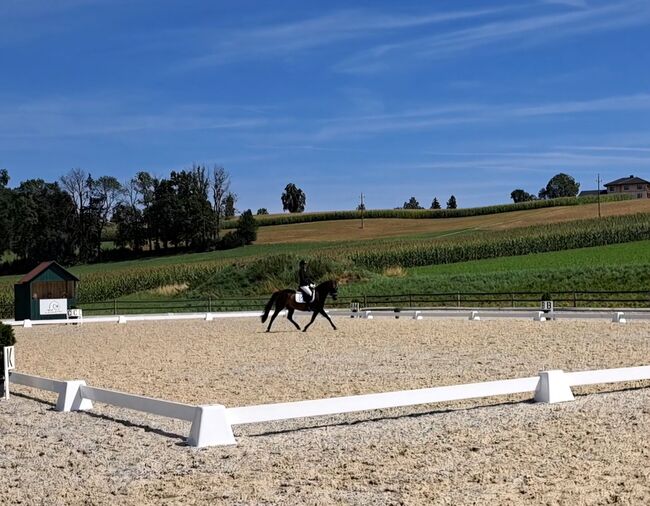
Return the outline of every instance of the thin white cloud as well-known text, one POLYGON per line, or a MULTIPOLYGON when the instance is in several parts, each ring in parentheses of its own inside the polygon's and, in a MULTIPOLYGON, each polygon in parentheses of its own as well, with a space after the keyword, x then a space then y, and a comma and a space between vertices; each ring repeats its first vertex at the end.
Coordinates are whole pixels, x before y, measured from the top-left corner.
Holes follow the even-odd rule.
POLYGON ((580 151, 613 152, 638 152, 642 153, 646 152, 650 153, 650 147, 643 147, 621 146, 560 146, 560 148, 571 149, 580 151))
POLYGON ((550 40, 582 34, 618 29, 625 27, 645 24, 650 21, 650 3, 645 0, 625 0, 558 14, 537 14, 510 20, 486 23, 478 26, 440 33, 430 36, 409 39, 398 43, 382 44, 359 52, 337 64, 334 69, 342 72, 363 73, 386 69, 400 62, 427 59, 437 59, 446 58, 481 47, 492 46, 509 41, 507 46, 501 45, 500 49, 511 50, 526 44, 537 44, 550 40))
MULTIPOLYGON (((381 14, 358 10, 342 11, 314 18, 265 27, 226 33, 222 31, 213 45, 213 49, 189 60, 183 67, 201 67, 215 65, 238 60, 255 59, 266 56, 287 56, 303 51, 347 40, 367 37, 378 33, 402 30, 437 24, 487 16, 504 10, 504 8, 486 8, 484 9, 443 12, 418 15, 381 14)), ((201 36, 207 36, 201 31, 201 36)))
POLYGON ((360 136, 390 132, 429 130, 435 128, 461 124, 513 121, 548 116, 570 116, 578 114, 599 113, 609 113, 623 111, 637 111, 650 109, 650 94, 636 94, 634 95, 614 96, 589 100, 556 102, 530 105, 512 104, 485 105, 479 104, 462 104, 437 107, 421 107, 391 114, 351 117, 334 118, 323 120, 324 125, 313 135, 313 140, 329 140, 350 136, 360 136))
POLYGON ((542 3, 547 4, 556 4, 563 5, 568 7, 581 8, 587 8, 588 4, 586 0, 542 0, 542 3))
POLYGON ((50 99, 16 104, 3 101, 4 105, 0 105, 0 139, 81 137, 88 136, 103 136, 141 132, 168 132, 220 130, 241 130, 258 128, 268 124, 269 118, 258 113, 249 113, 243 108, 237 111, 230 107, 223 107, 207 104, 192 104, 170 107, 148 112, 132 112, 132 104, 111 100, 50 99))

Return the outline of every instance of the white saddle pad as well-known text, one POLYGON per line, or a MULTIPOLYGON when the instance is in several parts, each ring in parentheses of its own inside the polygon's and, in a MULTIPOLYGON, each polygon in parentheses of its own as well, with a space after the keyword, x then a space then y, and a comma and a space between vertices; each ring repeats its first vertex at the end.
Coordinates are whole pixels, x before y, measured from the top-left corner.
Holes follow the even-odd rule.
POLYGON ((295 295, 295 299, 297 303, 305 303, 306 301, 304 299, 303 293, 300 291, 296 291, 295 295))

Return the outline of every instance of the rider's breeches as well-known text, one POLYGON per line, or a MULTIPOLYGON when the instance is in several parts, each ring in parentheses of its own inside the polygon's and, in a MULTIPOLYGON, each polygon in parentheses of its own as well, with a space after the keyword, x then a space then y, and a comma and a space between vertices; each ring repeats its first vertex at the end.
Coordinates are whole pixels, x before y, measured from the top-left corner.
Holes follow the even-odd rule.
POLYGON ((313 297, 313 293, 312 290, 310 286, 301 286, 300 288, 303 293, 307 295, 310 302, 313 297))

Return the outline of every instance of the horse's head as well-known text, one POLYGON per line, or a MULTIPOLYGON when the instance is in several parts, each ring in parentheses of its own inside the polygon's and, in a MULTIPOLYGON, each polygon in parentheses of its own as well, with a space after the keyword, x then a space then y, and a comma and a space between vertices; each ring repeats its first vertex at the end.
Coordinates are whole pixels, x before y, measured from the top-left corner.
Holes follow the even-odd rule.
POLYGON ((320 299, 324 301, 327 296, 331 296, 333 300, 336 300, 338 296, 338 284, 336 280, 329 280, 321 283, 316 287, 316 291, 318 292, 320 299))

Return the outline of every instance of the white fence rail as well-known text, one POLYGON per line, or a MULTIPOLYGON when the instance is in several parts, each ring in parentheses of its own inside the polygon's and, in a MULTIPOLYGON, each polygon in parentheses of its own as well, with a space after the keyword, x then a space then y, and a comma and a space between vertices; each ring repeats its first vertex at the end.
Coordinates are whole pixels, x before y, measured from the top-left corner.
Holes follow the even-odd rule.
MULTIPOLYGON (((493 309, 472 310, 464 309, 403 309, 398 312, 386 309, 366 309, 358 311, 352 311, 345 309, 332 309, 327 312, 334 316, 372 319, 376 317, 399 318, 421 320, 425 318, 453 318, 468 319, 478 321, 482 319, 531 319, 539 321, 545 321, 551 319, 594 319, 607 320, 617 323, 625 323, 631 320, 650 320, 650 311, 632 310, 621 311, 607 310, 557 310, 547 313, 537 310, 525 309, 517 310, 509 309, 493 309)), ((12 326, 30 327, 44 325, 52 325, 69 324, 76 325, 88 323, 106 323, 125 324, 131 322, 181 320, 205 320, 209 321, 232 318, 258 318, 263 314, 259 311, 233 311, 229 312, 179 313, 101 316, 85 316, 81 318, 37 320, 5 320, 1 323, 12 326)), ((281 311, 281 315, 286 315, 286 311, 281 311)))
POLYGON ((316 400, 303 401, 232 408, 227 409, 228 421, 234 425, 306 417, 340 414, 359 411, 372 410, 477 398, 491 396, 515 394, 535 391, 540 377, 529 377, 517 379, 438 387, 423 389, 351 396, 316 400))
MULTIPOLYGON (((237 318, 260 317, 262 313, 258 311, 234 311, 229 312, 177 313, 155 314, 126 315, 104 316, 88 316, 79 318, 61 319, 29 320, 5 320, 1 322, 7 325, 14 326, 31 327, 41 325, 45 325, 70 324, 75 325, 89 323, 108 323, 125 324, 129 322, 150 321, 181 320, 204 320, 211 321, 217 319, 237 318)), ((282 315, 287 313, 283 310, 282 315)))
POLYGON ((195 406, 176 402, 163 400, 105 389, 86 386, 82 386, 80 390, 81 397, 89 400, 134 410, 148 413, 165 417, 189 421, 193 420, 196 408, 195 406))
POLYGON ((650 380, 650 366, 635 367, 565 373, 561 370, 541 371, 539 376, 486 382, 382 393, 283 403, 227 408, 221 405, 211 405, 197 406, 87 386, 84 381, 61 381, 15 372, 10 372, 10 378, 13 383, 59 393, 56 409, 60 411, 92 410, 92 401, 103 403, 148 413, 192 422, 188 441, 188 445, 202 447, 207 446, 236 444, 232 429, 232 425, 267 422, 288 419, 340 414, 352 412, 390 408, 534 392, 534 399, 538 402, 553 403, 573 400, 571 386, 593 385, 593 384, 650 380))

